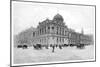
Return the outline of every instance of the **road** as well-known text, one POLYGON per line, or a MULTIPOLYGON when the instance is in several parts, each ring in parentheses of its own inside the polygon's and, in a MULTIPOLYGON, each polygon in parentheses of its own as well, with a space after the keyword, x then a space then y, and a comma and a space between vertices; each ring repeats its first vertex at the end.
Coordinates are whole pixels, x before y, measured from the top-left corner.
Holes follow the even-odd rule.
POLYGON ((78 49, 75 47, 65 47, 62 49, 56 48, 54 53, 52 53, 52 48, 47 49, 43 48, 42 50, 36 50, 32 47, 30 47, 27 49, 23 49, 19 48, 18 50, 18 48, 14 48, 14 54, 13 52, 14 56, 14 64, 20 64, 21 62, 21 64, 25 63, 29 63, 44 62, 48 62, 57 61, 61 61, 76 60, 82 60, 93 59, 94 57, 94 46, 92 45, 90 46, 86 46, 85 49, 78 49))

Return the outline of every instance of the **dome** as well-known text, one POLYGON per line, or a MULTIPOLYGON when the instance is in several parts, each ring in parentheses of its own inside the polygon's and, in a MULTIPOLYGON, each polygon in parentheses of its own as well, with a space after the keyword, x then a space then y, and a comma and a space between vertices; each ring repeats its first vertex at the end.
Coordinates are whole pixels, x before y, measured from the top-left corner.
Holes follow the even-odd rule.
POLYGON ((62 20, 63 22, 63 18, 59 13, 55 15, 54 18, 54 19, 58 20, 62 20))

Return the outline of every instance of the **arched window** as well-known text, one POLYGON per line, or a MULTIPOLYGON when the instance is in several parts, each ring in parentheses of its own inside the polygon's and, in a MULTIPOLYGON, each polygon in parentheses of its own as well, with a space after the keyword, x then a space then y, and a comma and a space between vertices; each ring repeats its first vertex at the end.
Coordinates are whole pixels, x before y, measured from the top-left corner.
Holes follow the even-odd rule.
POLYGON ((45 35, 46 33, 46 27, 44 27, 45 31, 45 35))
POLYGON ((40 30, 40 36, 41 34, 41 28, 40 30))
POLYGON ((57 27, 57 35, 58 33, 58 25, 57 27))
POLYGON ((50 26, 48 26, 47 34, 48 33, 49 35, 50 31, 50 26))
POLYGON ((61 34, 61 26, 60 28, 60 36, 61 34))

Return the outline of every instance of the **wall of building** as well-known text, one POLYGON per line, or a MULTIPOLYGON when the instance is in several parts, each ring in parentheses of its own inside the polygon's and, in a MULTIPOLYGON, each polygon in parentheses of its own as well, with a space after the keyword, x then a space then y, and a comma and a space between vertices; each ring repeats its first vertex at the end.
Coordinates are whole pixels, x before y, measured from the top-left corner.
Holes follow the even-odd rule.
POLYGON ((91 42, 89 37, 88 36, 83 34, 83 32, 81 33, 75 32, 74 30, 67 28, 67 27, 63 21, 63 19, 61 15, 58 14, 54 16, 53 20, 51 20, 47 19, 39 23, 39 25, 37 27, 37 31, 35 31, 34 35, 35 35, 33 39, 35 41, 32 43, 36 44, 47 45, 52 45, 50 44, 54 45, 58 44, 56 45, 68 44, 72 44, 79 45, 80 43, 83 44, 84 43, 85 44, 89 44, 91 42))

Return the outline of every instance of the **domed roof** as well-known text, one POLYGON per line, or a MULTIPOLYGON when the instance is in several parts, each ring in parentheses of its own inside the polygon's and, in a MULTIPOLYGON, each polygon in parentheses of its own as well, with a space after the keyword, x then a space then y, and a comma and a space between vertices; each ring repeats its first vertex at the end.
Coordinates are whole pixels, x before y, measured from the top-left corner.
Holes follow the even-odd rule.
POLYGON ((63 17, 58 13, 54 16, 54 19, 58 19, 63 21, 63 17))

